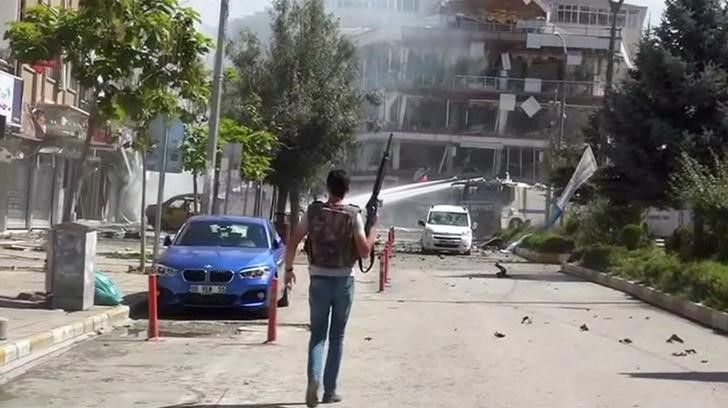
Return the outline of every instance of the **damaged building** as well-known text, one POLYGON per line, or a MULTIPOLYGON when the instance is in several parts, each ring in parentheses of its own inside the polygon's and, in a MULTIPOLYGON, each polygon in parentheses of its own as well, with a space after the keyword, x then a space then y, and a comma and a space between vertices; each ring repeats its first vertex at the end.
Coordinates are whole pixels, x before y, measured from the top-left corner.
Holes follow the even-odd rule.
MULTIPOLYGON (((358 145, 351 168, 359 180, 368 180, 377 166, 386 137, 391 132, 394 136, 390 174, 402 181, 461 175, 491 177, 508 175, 517 181, 538 182, 544 178, 543 163, 547 145, 578 135, 592 112, 603 102, 612 18, 609 0, 328 0, 327 7, 339 18, 343 30, 354 42, 360 54, 360 88, 380 93, 381 105, 367 107, 366 121, 358 135, 358 145)), ((625 4, 617 14, 615 78, 619 78, 631 65, 646 15, 646 8, 625 4)))

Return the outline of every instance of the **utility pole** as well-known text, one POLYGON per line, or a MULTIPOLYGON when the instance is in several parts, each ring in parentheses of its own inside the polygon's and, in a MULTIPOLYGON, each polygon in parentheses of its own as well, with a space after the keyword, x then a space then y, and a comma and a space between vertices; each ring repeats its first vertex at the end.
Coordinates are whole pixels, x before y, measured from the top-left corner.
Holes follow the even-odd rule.
POLYGON ((553 32, 561 40, 563 48, 563 64, 562 71, 561 90, 562 96, 561 94, 560 127, 557 150, 560 151, 564 142, 564 138, 566 115, 566 99, 567 95, 566 88, 566 82, 568 59, 568 50, 565 37, 560 32, 553 32))
POLYGON ((617 29, 617 16, 625 0, 609 0, 611 15, 611 25, 606 76, 606 81, 604 93, 604 101, 601 124, 601 145, 599 151, 599 160, 603 165, 606 160, 606 147, 608 143, 608 137, 605 125, 606 115, 609 108, 609 99, 613 84, 614 65, 616 41, 617 29))
POLYGON ((205 205, 204 212, 211 215, 215 210, 217 198, 216 194, 218 190, 216 187, 218 174, 215 170, 217 165, 217 145, 219 128, 220 108, 222 88, 223 72, 223 60, 226 34, 226 28, 229 11, 229 0, 221 0, 216 54, 215 61, 211 102, 211 111, 209 121, 209 137, 206 164, 205 187, 208 197, 203 203, 205 205))

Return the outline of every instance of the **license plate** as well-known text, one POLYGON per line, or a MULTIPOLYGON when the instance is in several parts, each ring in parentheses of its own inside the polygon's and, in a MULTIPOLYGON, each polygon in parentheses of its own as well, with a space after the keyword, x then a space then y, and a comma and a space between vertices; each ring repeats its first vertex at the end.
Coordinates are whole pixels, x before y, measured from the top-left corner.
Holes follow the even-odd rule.
POLYGON ((225 293, 225 286, 219 285, 190 285, 190 292, 198 294, 206 295, 223 294, 225 293))

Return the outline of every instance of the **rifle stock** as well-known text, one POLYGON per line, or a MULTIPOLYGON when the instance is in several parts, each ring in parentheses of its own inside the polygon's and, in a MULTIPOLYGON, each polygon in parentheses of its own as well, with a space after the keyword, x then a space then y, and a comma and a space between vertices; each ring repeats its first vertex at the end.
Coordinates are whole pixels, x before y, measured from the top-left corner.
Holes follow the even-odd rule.
MULTIPOLYGON (((393 134, 390 133, 379 165, 371 196, 365 207, 366 213, 365 225, 364 226, 366 236, 368 237, 376 219, 380 203, 379 196, 383 184, 386 171, 386 167, 387 163, 390 159, 390 150, 393 137, 393 134)), ((359 265, 360 269, 363 273, 367 273, 373 266, 375 256, 373 247, 370 253, 370 265, 365 269, 361 258, 359 260, 359 265)))

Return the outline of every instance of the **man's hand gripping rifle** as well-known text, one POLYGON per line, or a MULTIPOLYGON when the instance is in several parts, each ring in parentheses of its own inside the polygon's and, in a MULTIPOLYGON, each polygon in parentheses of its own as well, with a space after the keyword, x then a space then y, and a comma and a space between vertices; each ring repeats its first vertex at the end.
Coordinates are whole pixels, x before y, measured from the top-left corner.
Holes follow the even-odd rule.
MULTIPOLYGON (((391 133, 388 138, 378 170, 376 179, 373 188, 372 194, 366 205, 366 218, 364 227, 366 236, 368 237, 376 219, 379 207, 381 203, 379 196, 384 180, 386 169, 386 165, 390 158, 390 151, 393 135, 391 133)), ((372 248, 370 254, 370 265, 365 269, 361 258, 359 261, 359 265, 360 269, 364 274, 371 270, 374 264, 375 256, 374 248, 372 248)))

